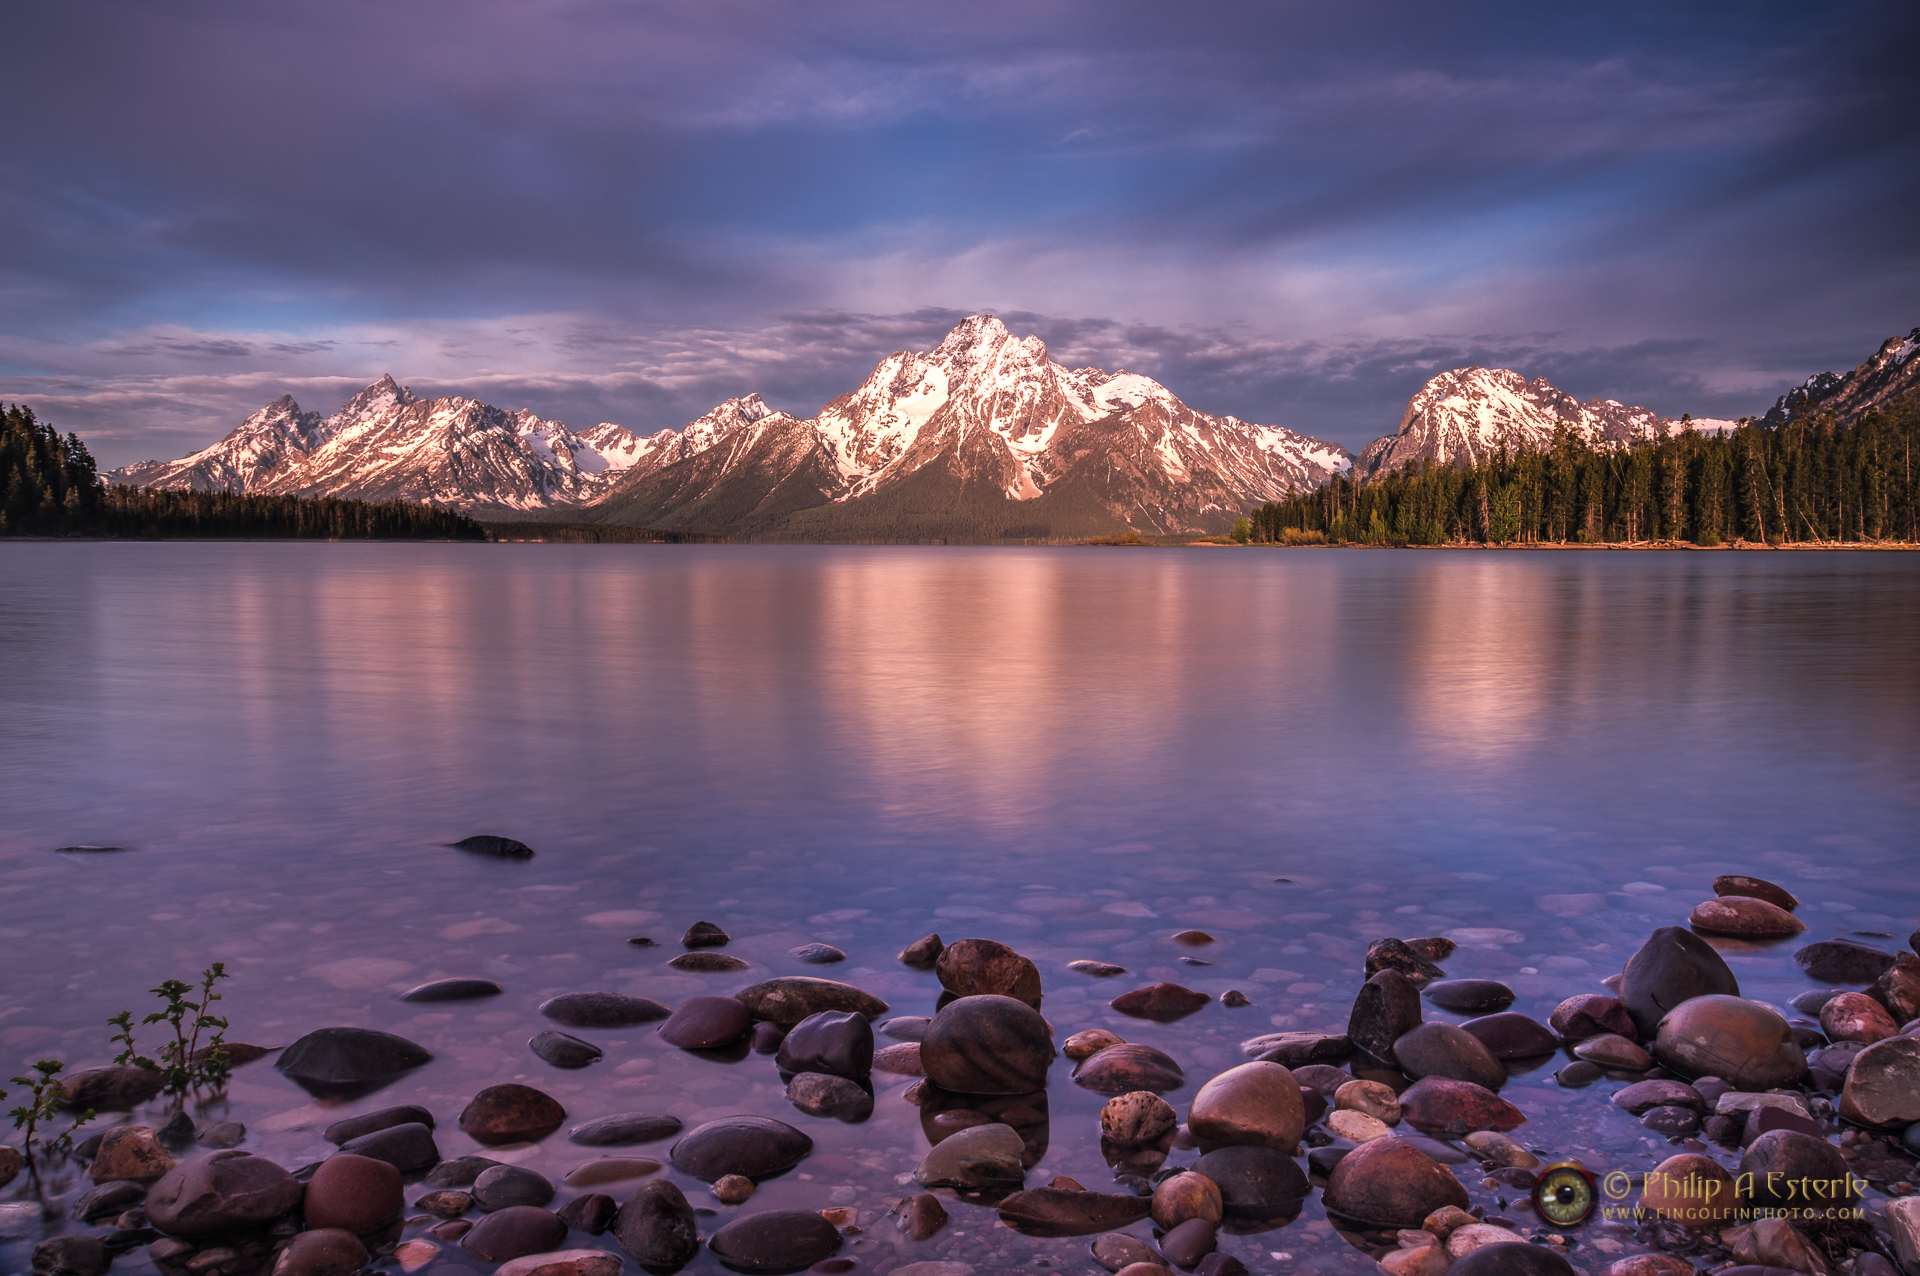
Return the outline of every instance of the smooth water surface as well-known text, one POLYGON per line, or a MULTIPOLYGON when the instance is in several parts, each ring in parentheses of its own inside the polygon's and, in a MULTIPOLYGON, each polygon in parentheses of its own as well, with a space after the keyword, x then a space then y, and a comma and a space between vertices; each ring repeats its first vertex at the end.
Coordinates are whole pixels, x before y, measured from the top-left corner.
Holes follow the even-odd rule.
MULTIPOLYGON (((38 1057, 105 1062, 109 1016, 161 980, 225 960, 234 1038, 273 1046, 333 1022, 395 1030, 437 1051, 436 1062, 354 1106, 318 1108, 264 1061, 239 1072, 223 1112, 250 1125, 250 1146, 293 1166, 327 1151, 317 1129, 342 1113, 416 1100, 435 1108, 446 1155, 473 1149, 451 1119, 479 1085, 521 1077, 559 1096, 576 1119, 640 1107, 696 1119, 754 1110, 802 1124, 821 1151, 747 1207, 853 1205, 867 1229, 854 1248, 874 1270, 924 1258, 1086 1267, 1084 1241, 1020 1239, 977 1211, 920 1247, 898 1242, 882 1211, 927 1145, 900 1078, 883 1078, 874 1120, 848 1127, 795 1114, 765 1057, 729 1063, 681 1055, 641 1028, 598 1034, 605 1061, 563 1073, 526 1052, 540 1000, 563 990, 609 987, 672 1002, 775 974, 822 974, 862 984, 906 1014, 931 1014, 937 983, 892 958, 927 931, 1001 938, 1037 960, 1060 1035, 1099 1024, 1170 1050, 1198 1082, 1239 1060, 1237 1041, 1280 1026, 1343 1031, 1366 942, 1382 935, 1471 934, 1448 971, 1506 978, 1535 1017, 1614 971, 1653 926, 1682 922, 1717 871, 1759 872, 1800 893, 1811 939, 1864 931, 1904 938, 1920 917, 1920 557, 1899 554, 0 543, 0 1043, 6 1076, 38 1057), (1165 1026, 1121 1018, 1106 1000, 1154 978, 1254 1000, 1165 1026), (664 967, 694 919, 725 926, 752 974, 688 976, 664 967), (507 986, 501 998, 419 1011, 393 994, 437 975, 486 975, 507 986), (540 853, 526 864, 477 859, 443 845, 480 831, 522 838, 540 853), (847 950, 842 966, 802 967, 786 950, 817 939, 847 950), (1166 937, 1186 925, 1217 936, 1196 967, 1166 937), (1130 967, 1103 983, 1064 970, 1083 956, 1130 967), (129 847, 123 854, 55 854, 83 842, 129 847)), ((1076 1089, 1054 1068, 1051 1149, 1028 1183, 1062 1173, 1109 1188, 1096 1146, 1100 1098, 1076 1089)), ((1335 1241, 1316 1205, 1283 1231, 1225 1241, 1245 1261, 1371 1265, 1335 1241)), ((1542 1105, 1535 1132, 1621 1157, 1645 1132, 1587 1111, 1556 1128, 1549 1113, 1571 1102, 1543 1073, 1515 1080, 1542 1105)), ((1785 946, 1726 946, 1747 993, 1780 1003, 1804 987, 1785 946)), ((556 1137, 517 1156, 554 1177, 591 1154, 556 1137)))

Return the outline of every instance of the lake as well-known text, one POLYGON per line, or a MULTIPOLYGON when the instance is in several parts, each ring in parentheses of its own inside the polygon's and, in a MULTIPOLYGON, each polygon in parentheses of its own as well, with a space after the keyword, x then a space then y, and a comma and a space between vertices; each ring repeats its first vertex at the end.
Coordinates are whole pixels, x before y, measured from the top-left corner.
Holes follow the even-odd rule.
MULTIPOLYGON (((648 1027, 587 1033, 607 1056, 584 1071, 559 1071, 525 1049, 554 993, 603 988, 675 1002, 777 974, 817 974, 861 985, 905 1015, 932 1014, 938 983, 894 956, 927 932, 1001 939, 1037 962, 1058 1036, 1096 1025, 1167 1050, 1188 1070, 1176 1108, 1262 1031, 1344 1029, 1367 943, 1382 936, 1466 935, 1447 972, 1504 979, 1536 1018, 1615 971, 1654 926, 1681 924, 1723 871, 1760 874, 1800 895, 1800 941, 1721 944, 1747 995, 1778 1004, 1812 986, 1789 959, 1800 942, 1864 933, 1892 952, 1920 920, 1920 556, 1889 553, 1764 553, 0 542, 0 938, 12 960, 0 997, 0 1067, 109 1061, 107 1016, 152 1008, 144 989, 223 960, 232 1039, 274 1047, 333 1023, 392 1030, 435 1051, 435 1061, 365 1099, 318 1105, 266 1061, 245 1066, 206 1117, 246 1122, 246 1145, 292 1168, 330 1151, 318 1130, 339 1115, 413 1101, 433 1109, 446 1156, 476 1150, 453 1119, 479 1086, 517 1078, 559 1097, 573 1120, 640 1108, 696 1121, 738 1111, 789 1119, 816 1139, 811 1162, 764 1185, 747 1208, 852 1206, 862 1229, 845 1252, 876 1273, 921 1260, 1092 1270, 1084 1239, 1026 1239, 965 1204, 935 1239, 908 1245, 883 1214, 928 1144, 904 1077, 876 1077, 876 1115, 853 1126, 797 1114, 766 1056, 720 1061, 667 1048, 648 1027), (1212 994, 1205 1010, 1169 1025, 1121 1017, 1106 1002, 1155 979, 1212 994), (752 973, 688 975, 665 966, 695 920, 723 926, 752 973), (498 980, 499 998, 422 1008, 395 994, 450 974, 498 980), (523 839, 537 857, 503 862, 445 848, 476 832, 523 839), (844 964, 803 966, 788 951, 810 941, 839 946, 844 964), (1083 957, 1129 968, 1101 981, 1064 968, 1083 957), (1202 950, 1169 941, 1186 926, 1215 936, 1202 950), (76 843, 127 847, 120 853, 54 853, 76 843)), ((1562 1090, 1544 1067, 1509 1084, 1535 1146, 1642 1169, 1669 1150, 1593 1091, 1562 1090)), ((1100 1097, 1072 1086, 1064 1059, 1051 1072, 1049 1146, 1028 1184, 1062 1174, 1112 1190, 1097 1144, 1100 1097)), ((1372 1262, 1334 1234, 1316 1200, 1288 1227, 1221 1242, 1251 1267, 1372 1271, 1372 1262)), ((592 1154, 560 1135, 507 1155, 554 1178, 592 1154)), ((428 1270, 487 1270, 447 1244, 428 1270)), ((0 1259, 20 1268, 34 1233, 0 1241, 0 1259)), ((694 1205, 734 1213, 680 1175, 694 1205)), ((153 1270, 138 1250, 113 1270, 153 1270)))

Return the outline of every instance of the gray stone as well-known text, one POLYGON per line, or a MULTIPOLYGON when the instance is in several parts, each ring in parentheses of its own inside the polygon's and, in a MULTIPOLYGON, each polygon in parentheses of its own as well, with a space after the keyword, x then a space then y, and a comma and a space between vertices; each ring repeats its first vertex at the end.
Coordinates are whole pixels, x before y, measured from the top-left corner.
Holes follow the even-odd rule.
POLYGON ((407 1123, 373 1131, 341 1144, 341 1151, 387 1162, 403 1173, 426 1169, 438 1163, 441 1157, 432 1132, 425 1124, 407 1123))
POLYGON ((679 1118, 662 1113, 628 1112, 606 1116, 574 1126, 569 1132, 569 1141, 584 1146, 617 1146, 653 1142, 681 1132, 682 1124, 679 1118))
POLYGON ((695 996, 683 1001, 657 1030, 659 1036, 670 1044, 685 1049, 718 1049, 733 1045, 749 1032, 752 1026, 751 1014, 739 999, 729 996, 695 996))
POLYGON ((810 943, 790 950, 790 955, 804 963, 813 964, 831 964, 846 960, 846 954, 838 948, 822 943, 810 943))
POLYGON ((605 991, 591 991, 562 994, 550 999, 539 1006, 540 1014, 571 1027, 608 1028, 635 1026, 667 1018, 671 1012, 664 1005, 646 998, 605 991))
POLYGON ((604 1057, 601 1048, 578 1037, 552 1030, 543 1030, 529 1040, 528 1046, 536 1056, 557 1067, 569 1069, 582 1068, 604 1057))
POLYGON ((1190 1218, 1165 1233, 1160 1242, 1162 1253, 1178 1267, 1193 1268, 1204 1258, 1215 1250, 1217 1243, 1217 1229, 1215 1224, 1205 1218, 1190 1218))
POLYGON ((498 1165, 485 1170, 474 1181, 471 1194, 481 1208, 490 1212, 514 1206, 546 1206, 556 1194, 553 1184, 542 1175, 530 1169, 513 1165, 498 1165))
POLYGON ((603 1193, 591 1193, 574 1198, 556 1211, 556 1216, 572 1230, 594 1235, 603 1234, 616 1216, 617 1206, 612 1197, 603 1193))
POLYGON ((472 835, 449 845, 454 848, 478 855, 497 858, 524 859, 533 857, 535 853, 528 845, 515 839, 494 835, 472 835))
POLYGON ((415 1043, 387 1032, 353 1027, 329 1027, 310 1032, 283 1050, 275 1064, 276 1069, 304 1084, 324 1086, 353 1086, 385 1080, 432 1061, 432 1053, 415 1043))
POLYGON ((402 1001, 426 1003, 476 999, 499 995, 503 989, 495 981, 473 978, 447 978, 419 985, 400 995, 402 1001))
POLYGON ((669 1156, 676 1169, 710 1183, 726 1174, 738 1174, 757 1181, 783 1173, 802 1161, 812 1151, 812 1139, 794 1127, 766 1117, 738 1115, 707 1122, 686 1133, 672 1148, 669 1156))
POLYGON ((436 1123, 429 1109, 410 1104, 390 1107, 344 1119, 327 1126, 323 1133, 323 1138, 337 1146, 378 1131, 406 1124, 418 1124, 432 1129, 436 1123))
POLYGON ((566 1111, 556 1100, 535 1088, 515 1083, 504 1083, 484 1088, 464 1108, 459 1119, 459 1127, 478 1142, 488 1145, 540 1140, 555 1131, 566 1119, 566 1111))
POLYGON ((1476 1037, 1495 1059, 1501 1060, 1534 1058, 1554 1053, 1560 1044, 1556 1034, 1545 1025, 1519 1012, 1506 1011, 1471 1019, 1459 1025, 1462 1030, 1476 1037))
POLYGON ((501 1163, 483 1156, 467 1155, 442 1162, 426 1175, 423 1181, 426 1186, 449 1188, 470 1186, 483 1171, 501 1163))
POLYGON ((301 1186, 287 1171, 269 1160, 238 1150, 227 1150, 179 1165, 162 1177, 147 1193, 145 1208, 150 1224, 169 1235, 193 1239, 260 1226, 289 1211, 301 1198, 301 1186))
POLYGON ((1298 1212, 1311 1189, 1306 1175, 1292 1158, 1276 1148, 1249 1146, 1230 1146, 1208 1152, 1193 1163, 1192 1172, 1205 1176, 1218 1186, 1226 1216, 1230 1219, 1266 1220, 1287 1217, 1298 1212))
POLYGON ((1851 941, 1841 939, 1815 942, 1794 952, 1794 961, 1809 977, 1824 983, 1855 984, 1871 984, 1892 968, 1895 962, 1894 955, 1851 941))
POLYGON ((816 1212, 800 1210, 777 1210, 740 1216, 718 1230, 707 1243, 711 1253, 728 1267, 745 1272, 785 1272, 829 1258, 841 1248, 842 1240, 839 1231, 816 1212))

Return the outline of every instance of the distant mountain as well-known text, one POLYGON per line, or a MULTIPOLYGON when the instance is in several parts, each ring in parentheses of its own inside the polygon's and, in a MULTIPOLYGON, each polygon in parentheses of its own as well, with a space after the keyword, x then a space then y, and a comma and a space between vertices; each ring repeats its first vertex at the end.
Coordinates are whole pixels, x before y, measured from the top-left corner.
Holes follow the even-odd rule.
POLYGON ((1431 460, 1441 465, 1478 465, 1504 448, 1510 453, 1549 447, 1559 423, 1566 422, 1593 447, 1608 449, 1663 436, 1679 425, 1648 408, 1626 405, 1614 400, 1593 399, 1583 403, 1539 377, 1531 380, 1512 370, 1469 367, 1433 376, 1410 400, 1396 433, 1375 440, 1363 450, 1354 468, 1364 478, 1431 460))
POLYGON ((1905 338, 1889 337, 1872 357, 1845 374, 1820 372, 1782 396, 1762 419, 1768 426, 1782 425, 1802 407, 1833 415, 1844 425, 1897 397, 1920 390, 1920 358, 1913 357, 1920 349, 1920 328, 1914 328, 1905 338))
POLYGON ((543 511, 592 499, 606 489, 608 479, 647 454, 647 442, 618 425, 602 424, 578 433, 527 410, 508 412, 459 395, 423 400, 385 375, 325 418, 302 410, 292 396, 284 396, 249 416, 240 426, 209 448, 172 462, 144 461, 108 473, 109 481, 140 487, 346 497, 372 501, 402 499, 464 509, 483 516, 543 511))
POLYGON ((881 362, 856 391, 833 399, 810 421, 768 409, 758 396, 729 400, 667 440, 631 467, 589 513, 606 521, 665 528, 714 529, 799 539, 1042 538, 1116 532, 1131 526, 1148 533, 1217 533, 1254 505, 1317 486, 1352 463, 1345 448, 1288 430, 1199 412, 1145 375, 1059 366, 1038 337, 1017 338, 995 317, 966 318, 931 352, 897 352, 881 362))

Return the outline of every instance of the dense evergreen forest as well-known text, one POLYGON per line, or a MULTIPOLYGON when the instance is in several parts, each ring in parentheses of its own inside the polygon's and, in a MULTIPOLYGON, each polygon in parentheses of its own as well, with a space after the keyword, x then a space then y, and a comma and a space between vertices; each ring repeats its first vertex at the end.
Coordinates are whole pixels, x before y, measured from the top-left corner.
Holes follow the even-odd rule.
POLYGON ((0 536, 15 535, 145 538, 428 539, 484 540, 485 532, 477 522, 458 512, 405 502, 368 503, 351 500, 189 491, 156 491, 103 485, 87 447, 73 433, 61 436, 26 407, 17 404, 0 415, 0 536))
POLYGON ((1390 545, 1693 542, 1833 543, 1920 542, 1920 400, 1910 397, 1848 425, 1807 412, 1776 428, 1749 423, 1717 437, 1687 432, 1619 451, 1595 451, 1563 426, 1549 450, 1499 456, 1475 468, 1424 465, 1367 484, 1342 477, 1314 492, 1263 506, 1251 514, 1252 541, 1285 544, 1341 543, 1390 545))

